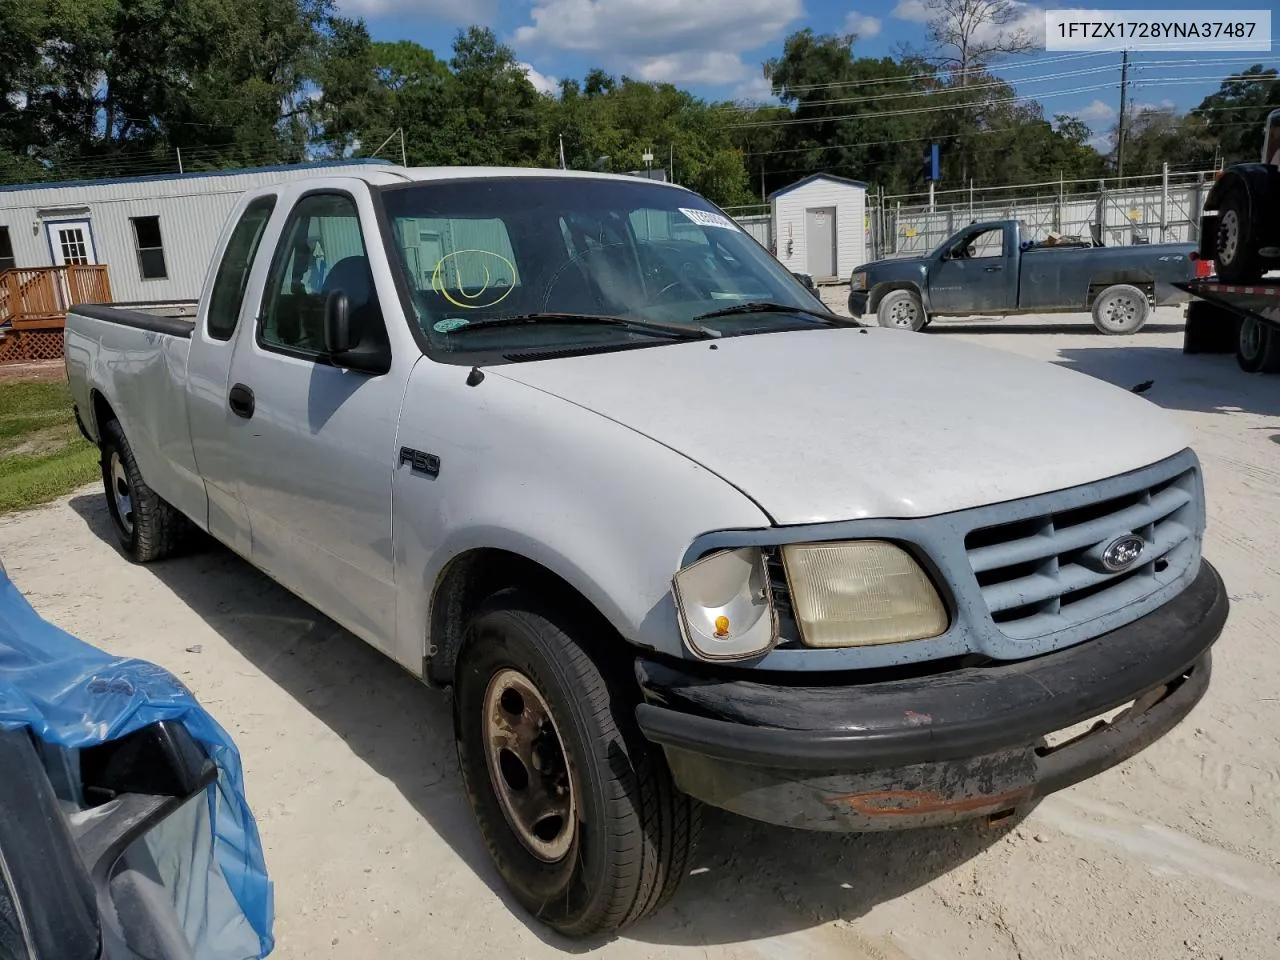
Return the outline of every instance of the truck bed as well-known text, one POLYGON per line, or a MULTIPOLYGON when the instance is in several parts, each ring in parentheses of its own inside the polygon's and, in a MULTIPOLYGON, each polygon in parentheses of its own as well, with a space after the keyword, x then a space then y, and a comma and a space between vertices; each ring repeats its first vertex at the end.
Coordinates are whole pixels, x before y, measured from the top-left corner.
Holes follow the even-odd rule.
POLYGON ((193 311, 184 311, 181 304, 139 305, 157 312, 106 305, 77 305, 68 312, 64 334, 64 350, 73 403, 83 430, 93 443, 101 440, 105 417, 115 416, 128 438, 141 471, 158 494, 198 522, 207 515, 207 503, 191 445, 187 400, 188 355, 195 326, 193 311))

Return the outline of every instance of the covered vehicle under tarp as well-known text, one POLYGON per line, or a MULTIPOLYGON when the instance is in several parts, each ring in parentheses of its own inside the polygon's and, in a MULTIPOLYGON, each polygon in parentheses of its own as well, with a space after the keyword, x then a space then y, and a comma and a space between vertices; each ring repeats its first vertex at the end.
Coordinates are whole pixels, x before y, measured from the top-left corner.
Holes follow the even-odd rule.
POLYGON ((240 758, 232 739, 175 677, 154 664, 103 652, 41 619, 8 579, 0 563, 0 760, 7 772, 0 782, 0 921, 9 916, 8 938, 18 943, 14 956, 162 960, 249 960, 264 957, 273 949, 273 894, 256 825, 247 802, 240 758), (83 900, 74 911, 68 901, 83 900))

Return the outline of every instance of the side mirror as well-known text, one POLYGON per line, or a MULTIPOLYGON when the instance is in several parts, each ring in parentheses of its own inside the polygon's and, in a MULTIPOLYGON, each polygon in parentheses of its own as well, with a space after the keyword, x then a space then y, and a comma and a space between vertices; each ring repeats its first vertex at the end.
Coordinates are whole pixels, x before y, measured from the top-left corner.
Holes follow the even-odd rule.
POLYGON ((352 329, 350 303, 345 291, 335 290, 328 294, 324 303, 324 336, 326 351, 332 355, 345 353, 352 350, 358 340, 352 329))
POLYGON ((337 367, 378 375, 387 373, 391 367, 391 348, 381 317, 374 304, 364 306, 360 321, 353 318, 350 300, 343 290, 334 290, 327 295, 324 304, 324 341, 330 362, 337 367))

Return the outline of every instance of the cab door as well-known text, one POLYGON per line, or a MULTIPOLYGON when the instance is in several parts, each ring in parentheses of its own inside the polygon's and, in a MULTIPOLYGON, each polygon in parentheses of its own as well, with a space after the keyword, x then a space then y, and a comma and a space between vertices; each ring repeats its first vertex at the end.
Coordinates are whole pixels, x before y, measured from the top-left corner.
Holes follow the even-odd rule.
POLYGON ((195 461, 208 498, 208 532, 246 558, 251 554, 251 538, 248 513, 240 499, 238 464, 229 445, 229 431, 236 418, 226 403, 235 334, 242 325, 252 328, 257 314, 256 300, 252 295, 254 273, 260 290, 265 267, 254 271, 257 255, 277 205, 277 195, 270 193, 250 199, 226 239, 212 282, 199 306, 187 367, 187 403, 189 427, 195 461))
POLYGON ((943 250, 939 260, 932 265, 929 278, 929 313, 942 315, 999 314, 1015 309, 1018 284, 1016 256, 1008 247, 1011 242, 1004 225, 996 225, 965 232, 943 250))
POLYGON ((381 304, 394 301, 394 290, 377 290, 370 267, 370 238, 377 239, 367 187, 348 188, 312 189, 297 198, 279 234, 252 329, 238 336, 224 401, 233 418, 229 432, 241 497, 249 515, 254 564, 366 640, 389 652, 395 625, 391 493, 394 447, 401 397, 412 359, 401 355, 387 374, 377 375, 336 367, 325 353, 323 322, 325 297, 337 290, 344 292, 364 336, 387 336, 381 304))

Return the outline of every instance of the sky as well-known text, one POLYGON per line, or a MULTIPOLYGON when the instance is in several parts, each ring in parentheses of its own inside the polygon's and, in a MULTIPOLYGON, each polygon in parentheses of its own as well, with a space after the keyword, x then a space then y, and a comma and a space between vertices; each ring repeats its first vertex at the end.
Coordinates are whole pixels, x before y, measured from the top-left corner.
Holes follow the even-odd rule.
MULTIPOLYGON (((770 89, 762 73, 762 62, 779 53, 785 36, 806 26, 818 33, 856 33, 855 54, 874 57, 891 56, 906 43, 919 50, 926 47, 927 0, 860 0, 856 7, 840 0, 336 0, 344 15, 364 18, 375 40, 414 40, 446 57, 457 30, 473 23, 491 27, 515 51, 536 87, 553 92, 560 77, 581 77, 593 66, 644 80, 671 82, 706 98, 767 101, 770 89)), ((1069 113, 1087 122, 1095 133, 1095 145, 1106 147, 1118 113, 1121 53, 1113 52, 1040 52, 1003 61, 996 72, 1016 86, 1018 94, 1041 100, 1047 117, 1069 113)), ((1188 109, 1217 88, 1221 77, 1255 63, 1280 66, 1279 43, 1268 53, 1177 51, 1131 54, 1129 101, 1135 105, 1188 109)), ((1084 2, 1041 4, 1015 1, 1018 21, 1043 44, 1045 9, 1085 6, 1084 2)), ((1105 9, 1170 11, 1160 0, 1109 0, 1105 9)), ((1276 0, 1235 0, 1230 7, 1267 9, 1276 0)), ((1187 10, 1214 9, 1204 2, 1187 10)))

